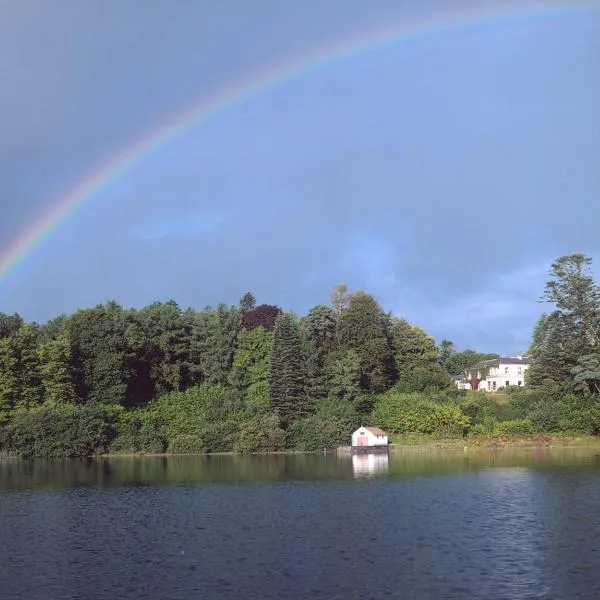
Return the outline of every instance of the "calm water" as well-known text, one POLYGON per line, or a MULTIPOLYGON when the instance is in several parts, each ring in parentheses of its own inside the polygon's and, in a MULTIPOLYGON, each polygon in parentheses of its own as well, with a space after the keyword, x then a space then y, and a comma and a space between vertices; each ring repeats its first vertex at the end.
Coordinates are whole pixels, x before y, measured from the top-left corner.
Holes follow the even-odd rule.
POLYGON ((98 461, 0 462, 0 598, 33 600, 146 598, 153 599, 259 598, 264 599, 438 598, 449 599, 600 598, 600 457, 592 450, 407 450, 383 457, 352 458, 319 455, 231 457, 116 458, 98 461))

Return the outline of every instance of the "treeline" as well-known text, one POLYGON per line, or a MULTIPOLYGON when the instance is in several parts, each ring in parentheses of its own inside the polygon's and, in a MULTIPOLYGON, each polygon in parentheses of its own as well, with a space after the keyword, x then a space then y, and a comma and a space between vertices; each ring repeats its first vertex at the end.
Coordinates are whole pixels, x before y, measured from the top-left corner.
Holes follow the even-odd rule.
POLYGON ((544 298, 556 306, 536 327, 531 352, 536 362, 529 371, 528 388, 509 392, 503 403, 482 393, 460 394, 449 378, 477 361, 496 356, 472 351, 456 352, 452 343, 444 339, 439 346, 422 329, 383 310, 373 296, 361 291, 350 293, 344 285, 333 289, 330 306, 317 305, 301 318, 268 304, 257 305, 254 297, 247 292, 238 304, 183 310, 174 302, 155 303, 140 310, 126 309, 114 302, 59 317, 43 325, 25 322, 17 315, 0 315, 0 452, 25 456, 79 456, 105 452, 172 453, 281 451, 285 449, 316 450, 348 443, 350 431, 362 423, 380 424, 393 435, 412 433, 443 436, 551 431, 596 433, 595 400, 600 381, 600 366, 598 349, 600 294, 589 274, 590 260, 578 254, 555 261, 544 298), (574 411, 581 417, 576 424, 568 415, 574 411))

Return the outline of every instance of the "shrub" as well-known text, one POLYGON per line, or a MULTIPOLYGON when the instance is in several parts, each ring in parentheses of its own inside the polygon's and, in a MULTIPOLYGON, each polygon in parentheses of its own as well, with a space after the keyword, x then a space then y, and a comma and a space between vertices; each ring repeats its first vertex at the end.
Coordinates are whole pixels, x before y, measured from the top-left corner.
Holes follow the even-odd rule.
POLYGON ((169 445, 169 452, 173 454, 203 454, 207 451, 201 438, 198 436, 190 434, 183 434, 174 438, 169 445))
POLYGON ((514 435, 527 435, 535 433, 535 424, 530 418, 524 418, 526 419, 521 419, 499 422, 496 427, 497 434, 514 435))
POLYGON ((378 397, 372 416, 374 423, 394 434, 417 433, 441 436, 451 436, 464 435, 470 426, 470 420, 457 405, 449 402, 446 396, 438 394, 428 395, 417 393, 406 393, 390 392, 378 397))
POLYGON ((80 406, 45 408, 19 413, 2 431, 0 442, 3 450, 24 457, 76 457, 89 456, 105 452, 115 436, 114 417, 108 408, 92 405, 80 406))
POLYGON ((285 449, 285 432, 280 426, 280 422, 277 416, 273 415, 264 415, 252 419, 244 423, 235 439, 233 447, 235 451, 244 453, 259 452, 270 452, 281 451, 285 449))

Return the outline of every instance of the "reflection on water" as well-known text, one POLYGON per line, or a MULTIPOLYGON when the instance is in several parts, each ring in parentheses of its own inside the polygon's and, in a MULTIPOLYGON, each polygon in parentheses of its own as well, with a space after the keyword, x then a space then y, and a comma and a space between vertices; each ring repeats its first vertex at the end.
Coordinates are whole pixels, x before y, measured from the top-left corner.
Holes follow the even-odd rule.
POLYGON ((389 457, 387 452, 385 453, 363 454, 352 454, 352 463, 353 473, 355 478, 368 477, 373 477, 378 474, 387 473, 389 468, 389 457))
POLYGON ((469 473, 506 468, 520 468, 530 470, 600 466, 600 448, 518 448, 512 447, 493 449, 441 449, 422 447, 392 448, 389 454, 344 455, 316 454, 177 456, 133 457, 110 457, 98 459, 46 460, 0 460, 0 492, 83 487, 107 488, 116 486, 145 485, 186 485, 228 483, 248 483, 315 480, 349 480, 386 474, 389 478, 469 473))
POLYGON ((93 598, 97 600, 129 599, 198 598, 281 600, 314 599, 328 600, 410 598, 421 600, 600 599, 598 564, 600 465, 597 450, 548 448, 462 449, 395 448, 389 454, 348 456, 322 455, 124 457, 84 461, 0 461, 0 598, 36 600, 93 598))

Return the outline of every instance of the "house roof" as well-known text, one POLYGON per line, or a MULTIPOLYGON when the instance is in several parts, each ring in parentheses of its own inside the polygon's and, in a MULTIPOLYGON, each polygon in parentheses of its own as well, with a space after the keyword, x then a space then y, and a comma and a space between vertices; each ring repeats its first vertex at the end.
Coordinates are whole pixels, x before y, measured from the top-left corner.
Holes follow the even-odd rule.
POLYGON ((468 370, 484 368, 494 366, 498 366, 502 364, 513 365, 530 365, 533 361, 528 357, 523 356, 521 357, 501 357, 496 359, 492 359, 478 362, 467 369, 468 370))
POLYGON ((384 431, 377 427, 364 427, 364 428, 374 435, 381 435, 385 436, 387 435, 384 431))

